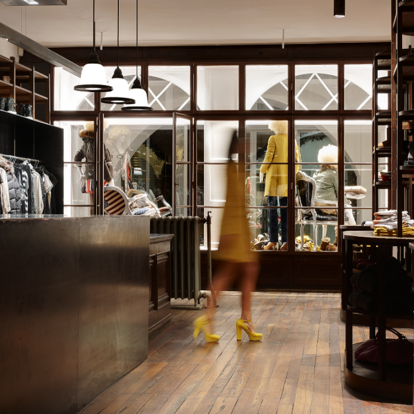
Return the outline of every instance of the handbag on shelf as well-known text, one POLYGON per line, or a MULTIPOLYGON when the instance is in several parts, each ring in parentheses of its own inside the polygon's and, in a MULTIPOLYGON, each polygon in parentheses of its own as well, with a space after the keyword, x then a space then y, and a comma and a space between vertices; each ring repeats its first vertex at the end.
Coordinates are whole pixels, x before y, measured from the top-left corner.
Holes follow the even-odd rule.
MULTIPOLYGON (((405 336, 393 328, 386 328, 395 335, 396 335, 398 339, 392 339, 386 338, 386 362, 393 365, 408 364, 413 364, 413 343, 408 340, 405 336)), ((378 334, 372 339, 366 341, 356 348, 355 353, 355 360, 361 362, 378 363, 379 359, 379 347, 378 334)))

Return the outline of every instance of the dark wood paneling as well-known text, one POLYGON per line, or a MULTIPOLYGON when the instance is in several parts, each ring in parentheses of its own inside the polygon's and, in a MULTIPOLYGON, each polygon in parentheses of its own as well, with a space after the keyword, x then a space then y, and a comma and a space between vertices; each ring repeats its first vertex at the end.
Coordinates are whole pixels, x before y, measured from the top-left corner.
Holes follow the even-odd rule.
POLYGON ((322 260, 318 259, 318 253, 315 253, 315 256, 303 256, 297 257, 294 261, 294 277, 295 285, 307 287, 308 286, 337 286, 339 290, 341 284, 341 256, 336 256, 331 259, 326 259, 322 260))
POLYGON ((2 362, 0 373, 0 412, 11 414, 71 414, 79 411, 95 397, 147 358, 148 336, 148 314, 149 218, 107 217, 75 219, 54 219, 0 220, 0 260, 1 264, 0 323, 2 331, 0 343, 0 358, 2 362))
POLYGON ((150 298, 149 307, 149 337, 153 336, 157 333, 164 327, 171 322, 171 309, 170 300, 171 294, 170 289, 171 267, 170 251, 172 235, 161 235, 151 234, 150 247, 150 260, 151 278, 149 298, 150 298))

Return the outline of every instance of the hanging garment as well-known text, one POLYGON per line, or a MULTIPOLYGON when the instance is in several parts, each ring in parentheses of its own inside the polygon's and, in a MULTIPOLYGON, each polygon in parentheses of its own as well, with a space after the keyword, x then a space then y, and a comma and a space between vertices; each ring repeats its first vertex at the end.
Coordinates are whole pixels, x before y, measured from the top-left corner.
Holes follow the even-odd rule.
POLYGON ((40 176, 33 168, 31 172, 32 182, 33 187, 32 190, 32 196, 33 194, 34 203, 33 214, 42 214, 43 212, 44 207, 42 197, 44 196, 42 195, 41 178, 40 176))
POLYGON ((33 208, 32 188, 31 179, 31 168, 29 165, 28 161, 24 161, 23 163, 19 165, 22 170, 22 182, 25 187, 25 190, 27 197, 26 201, 27 205, 27 214, 32 214, 33 208))
POLYGON ((3 168, 0 168, 1 192, 1 197, 2 213, 7 215, 10 211, 10 203, 8 185, 7 173, 6 172, 3 168))
POLYGON ((14 167, 16 177, 20 187, 21 203, 21 214, 25 215, 26 214, 28 213, 28 199, 27 201, 28 196, 26 187, 27 181, 27 174, 22 167, 21 164, 15 164, 14 167))
POLYGON ((21 214, 21 202, 20 185, 15 175, 9 172, 10 173, 7 173, 9 200, 10 198, 10 214, 21 214))

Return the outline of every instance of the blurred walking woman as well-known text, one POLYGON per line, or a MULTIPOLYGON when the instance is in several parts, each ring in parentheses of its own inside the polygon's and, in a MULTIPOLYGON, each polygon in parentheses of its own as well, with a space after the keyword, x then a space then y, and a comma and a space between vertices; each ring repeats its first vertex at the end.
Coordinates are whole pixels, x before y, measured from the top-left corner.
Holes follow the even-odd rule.
MULTIPOLYGON (((229 151, 229 161, 227 169, 227 189, 226 202, 222 222, 219 248, 216 257, 220 264, 213 277, 214 287, 210 286, 213 299, 217 299, 220 293, 230 288, 233 282, 237 280, 242 293, 241 316, 236 322, 237 340, 241 340, 243 329, 247 334, 252 342, 262 340, 262 334, 256 333, 251 314, 251 292, 255 290, 259 267, 257 258, 250 250, 249 231, 245 207, 245 197, 244 176, 245 172, 244 155, 244 148, 240 144, 236 133, 234 131, 229 151), (231 155, 239 153, 242 162, 237 163, 232 160, 231 155)), ((214 307, 208 307, 204 315, 194 321, 194 338, 198 338, 199 332, 203 331, 207 342, 216 342, 221 338, 213 333, 214 307)))

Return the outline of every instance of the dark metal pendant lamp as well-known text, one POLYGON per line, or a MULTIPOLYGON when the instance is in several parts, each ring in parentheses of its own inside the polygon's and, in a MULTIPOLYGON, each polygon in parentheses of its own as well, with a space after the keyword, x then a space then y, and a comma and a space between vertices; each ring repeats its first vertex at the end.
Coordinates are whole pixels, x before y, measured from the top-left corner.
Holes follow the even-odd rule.
POLYGON ((119 5, 121 0, 118 0, 118 4, 117 33, 117 67, 114 72, 113 78, 109 81, 109 85, 113 87, 113 89, 111 92, 107 93, 105 97, 101 99, 101 103, 114 104, 134 104, 135 100, 129 97, 129 89, 128 82, 124 78, 121 70, 119 66, 119 21, 120 9, 119 5))
POLYGON ((121 109, 124 111, 133 111, 140 112, 151 111, 154 109, 148 105, 148 101, 147 94, 141 85, 138 75, 138 0, 136 0, 136 78, 130 91, 130 97, 135 100, 135 104, 126 105, 121 109))
POLYGON ((334 17, 339 18, 344 18, 345 16, 345 0, 334 0, 334 17))
POLYGON ((113 90, 112 86, 108 85, 106 79, 106 75, 105 70, 100 61, 98 55, 96 51, 95 42, 95 0, 93 0, 93 52, 90 54, 88 62, 84 67, 82 71, 80 84, 74 87, 75 91, 92 92, 109 92, 113 90))

